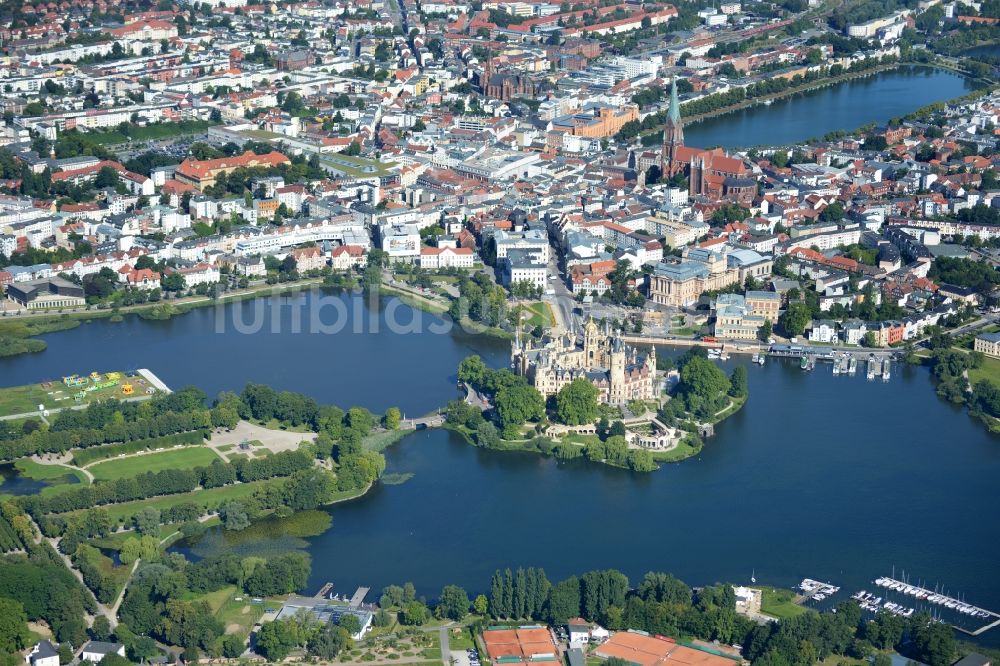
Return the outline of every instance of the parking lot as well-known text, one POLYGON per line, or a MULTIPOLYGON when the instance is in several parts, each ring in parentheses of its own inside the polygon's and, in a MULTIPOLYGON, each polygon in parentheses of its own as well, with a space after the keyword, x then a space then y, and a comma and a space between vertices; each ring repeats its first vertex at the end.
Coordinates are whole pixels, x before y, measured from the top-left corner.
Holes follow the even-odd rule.
POLYGON ((481 666, 478 651, 474 649, 469 649, 467 650, 451 650, 451 663, 455 666, 481 666))

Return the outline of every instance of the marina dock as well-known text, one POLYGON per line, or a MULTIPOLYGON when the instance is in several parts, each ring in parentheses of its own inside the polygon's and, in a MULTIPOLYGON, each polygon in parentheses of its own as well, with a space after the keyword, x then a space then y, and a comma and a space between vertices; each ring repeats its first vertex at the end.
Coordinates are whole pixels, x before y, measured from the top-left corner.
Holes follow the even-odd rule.
POLYGON ((370 588, 366 587, 359 587, 355 592, 351 598, 349 604, 350 607, 358 608, 363 604, 364 599, 370 590, 370 588))
POLYGON ((166 393, 172 393, 172 390, 149 369, 141 368, 136 372, 144 378, 156 389, 166 393))
POLYGON ((333 588, 333 582, 327 582, 317 593, 315 596, 317 598, 327 598, 328 594, 333 588))
POLYGON ((961 600, 933 590, 928 589, 889 577, 881 577, 873 581, 877 586, 911 596, 928 604, 938 605, 971 618, 978 618, 987 622, 978 628, 970 630, 954 623, 949 623, 957 630, 972 636, 977 636, 995 627, 1000 625, 1000 614, 973 605, 961 600))

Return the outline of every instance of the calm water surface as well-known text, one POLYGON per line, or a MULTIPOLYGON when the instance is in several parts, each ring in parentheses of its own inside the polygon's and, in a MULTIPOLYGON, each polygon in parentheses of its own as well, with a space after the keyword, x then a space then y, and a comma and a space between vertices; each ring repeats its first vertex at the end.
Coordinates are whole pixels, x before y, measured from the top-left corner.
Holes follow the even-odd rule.
POLYGON ((685 142, 691 146, 736 148, 763 145, 784 145, 821 137, 829 131, 854 129, 871 122, 884 123, 891 118, 905 115, 925 105, 961 96, 973 90, 973 84, 965 78, 951 72, 920 67, 906 67, 852 80, 834 86, 816 89, 774 101, 770 106, 757 106, 704 120, 685 128, 685 142))
POLYGON ((166 321, 146 321, 132 315, 119 324, 101 318, 72 330, 43 335, 49 346, 43 353, 0 359, 0 385, 9 386, 54 379, 73 373, 85 374, 94 371, 150 369, 172 389, 194 384, 213 397, 221 390, 240 391, 247 382, 267 383, 278 389, 304 392, 321 402, 344 406, 361 405, 380 412, 394 404, 412 416, 432 411, 456 396, 455 375, 460 360, 475 352, 492 362, 504 362, 510 346, 502 340, 465 334, 460 329, 439 335, 446 322, 432 315, 406 306, 396 299, 384 299, 376 308, 369 308, 366 298, 359 295, 337 295, 315 291, 287 297, 262 299, 196 309, 166 321))
POLYGON ((790 586, 805 577, 830 580, 849 593, 870 585, 871 578, 903 569, 933 586, 937 581, 987 608, 1000 609, 1000 583, 996 555, 1000 546, 1000 524, 990 515, 998 506, 996 480, 1000 471, 1000 440, 934 394, 926 370, 898 368, 888 384, 832 375, 828 365, 806 374, 795 365, 773 362, 762 368, 750 367, 750 400, 741 412, 724 422, 699 457, 645 476, 581 462, 560 463, 537 455, 480 451, 446 431, 416 433, 388 452, 388 472, 415 474, 403 485, 378 487, 363 499, 331 508, 334 528, 310 542, 314 561, 313 588, 330 579, 343 591, 412 579, 423 593, 435 594, 446 581, 482 591, 496 566, 542 565, 552 578, 593 568, 618 567, 635 579, 648 570, 667 570, 694 584, 748 580, 754 570, 759 581, 790 586))

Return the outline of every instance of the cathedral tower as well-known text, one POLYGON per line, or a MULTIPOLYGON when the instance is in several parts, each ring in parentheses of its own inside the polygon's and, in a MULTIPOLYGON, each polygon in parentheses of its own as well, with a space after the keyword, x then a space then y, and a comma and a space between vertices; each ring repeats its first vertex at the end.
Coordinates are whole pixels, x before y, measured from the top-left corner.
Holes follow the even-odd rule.
POLYGON ((683 169, 684 165, 679 163, 677 157, 678 149, 684 145, 683 126, 680 113, 676 82, 675 78, 671 85, 669 110, 667 119, 664 126, 663 143, 661 150, 661 173, 664 178, 671 177, 683 169))

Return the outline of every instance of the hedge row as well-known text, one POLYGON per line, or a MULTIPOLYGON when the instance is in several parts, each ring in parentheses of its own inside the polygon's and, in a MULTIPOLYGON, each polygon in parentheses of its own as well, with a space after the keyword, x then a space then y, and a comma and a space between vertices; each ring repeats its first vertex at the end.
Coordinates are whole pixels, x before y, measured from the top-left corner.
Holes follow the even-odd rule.
POLYGON ((72 464, 82 467, 96 461, 116 457, 120 455, 136 453, 143 451, 198 444, 202 443, 209 435, 209 430, 197 430, 158 437, 117 444, 106 445, 75 451, 72 464))
POLYGON ((53 452, 61 453, 74 448, 85 448, 108 443, 125 442, 154 438, 189 431, 211 428, 210 412, 205 408, 185 413, 169 412, 156 416, 129 422, 108 424, 100 429, 80 429, 61 431, 44 431, 39 430, 17 440, 0 442, 0 460, 8 460, 37 454, 53 452))
POLYGON ((158 496, 191 492, 199 487, 219 487, 240 481, 245 482, 290 475, 299 470, 313 466, 313 459, 308 453, 297 451, 285 451, 260 459, 240 460, 230 463, 216 462, 211 465, 187 470, 166 470, 141 474, 134 477, 96 483, 49 496, 36 495, 23 496, 19 500, 23 508, 37 518, 50 513, 63 513, 102 505, 140 500, 158 496))

